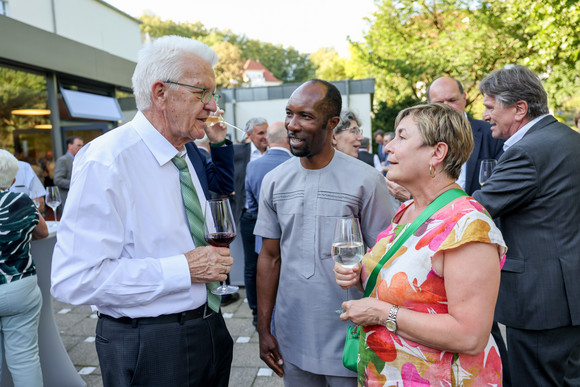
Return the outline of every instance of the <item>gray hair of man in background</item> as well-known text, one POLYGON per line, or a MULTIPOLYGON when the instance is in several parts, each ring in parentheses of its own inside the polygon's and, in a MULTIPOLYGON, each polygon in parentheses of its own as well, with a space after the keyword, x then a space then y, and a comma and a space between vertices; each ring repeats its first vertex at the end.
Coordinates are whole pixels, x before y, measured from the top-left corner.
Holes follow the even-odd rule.
POLYGON ((493 98, 500 103, 502 107, 510 107, 522 100, 526 102, 528 106, 527 116, 530 120, 545 114, 549 113, 547 102, 547 94, 536 74, 524 66, 518 65, 511 65, 491 73, 482 80, 479 87, 481 93, 493 98))
MULTIPOLYGON (((155 40, 151 43, 147 45, 140 51, 138 61, 132 79, 133 90, 137 107, 141 111, 147 111, 151 106, 152 102, 151 89, 154 82, 159 81, 172 80, 170 81, 179 82, 183 75, 184 68, 183 63, 190 54, 199 57, 209 63, 212 67, 216 65, 218 61, 218 57, 214 50, 205 44, 201 42, 188 38, 176 36, 165 36, 155 40)), ((167 84, 171 88, 177 88, 179 85, 167 84)))
POLYGON ((18 172, 19 168, 18 162, 16 158, 9 152, 3 149, 0 149, 0 189, 4 190, 11 187, 18 172))
POLYGON ((361 144, 360 149, 368 150, 370 143, 370 139, 368 137, 364 137, 361 141, 361 144))
POLYGON ((351 121, 355 121, 359 127, 361 126, 361 122, 360 121, 354 112, 347 110, 342 112, 341 111, 340 119, 339 123, 337 125, 334 129, 333 132, 334 134, 338 134, 350 128, 351 121))
POLYGON ((251 133, 253 129, 255 126, 267 124, 267 120, 265 118, 259 117, 255 117, 247 121, 245 128, 246 133, 251 133))

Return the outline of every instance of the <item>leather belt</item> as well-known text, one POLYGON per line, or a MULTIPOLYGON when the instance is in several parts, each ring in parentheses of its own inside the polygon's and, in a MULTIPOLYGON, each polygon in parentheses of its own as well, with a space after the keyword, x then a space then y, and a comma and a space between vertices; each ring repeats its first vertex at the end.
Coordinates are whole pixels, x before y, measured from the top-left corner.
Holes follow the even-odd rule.
POLYGON ((195 309, 178 313, 156 316, 158 317, 146 317, 138 318, 122 317, 116 318, 99 312, 97 317, 103 318, 123 324, 129 324, 135 327, 139 325, 162 324, 179 322, 181 325, 186 321, 201 318, 205 319, 213 314, 213 310, 205 302, 205 304, 195 309))

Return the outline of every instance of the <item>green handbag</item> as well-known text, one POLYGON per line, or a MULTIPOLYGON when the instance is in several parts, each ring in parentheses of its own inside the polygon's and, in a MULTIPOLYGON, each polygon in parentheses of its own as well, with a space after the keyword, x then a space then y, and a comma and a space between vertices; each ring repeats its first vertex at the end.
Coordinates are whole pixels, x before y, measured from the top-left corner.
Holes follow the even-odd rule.
MULTIPOLYGON (((371 293, 375 286, 378 274, 383 266, 409 237, 428 219, 436 212, 444 206, 455 199, 462 196, 468 196, 462 189, 452 189, 443 193, 434 200, 397 239, 377 264, 369 277, 365 291, 364 297, 368 297, 371 293)), ((359 331, 360 327, 356 326, 348 326, 342 360, 344 366, 348 369, 356 372, 359 354, 359 340, 360 336, 359 331)))

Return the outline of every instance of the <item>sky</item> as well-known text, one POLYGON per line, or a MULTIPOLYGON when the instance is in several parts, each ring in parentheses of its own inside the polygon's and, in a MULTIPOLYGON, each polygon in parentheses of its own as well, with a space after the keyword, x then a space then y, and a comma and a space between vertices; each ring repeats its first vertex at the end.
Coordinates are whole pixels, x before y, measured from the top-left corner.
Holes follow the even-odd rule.
POLYGON ((163 19, 178 22, 192 22, 200 21, 207 28, 229 29, 236 34, 244 34, 250 38, 294 48, 303 53, 312 53, 323 47, 333 47, 343 57, 348 56, 348 36, 355 41, 362 41, 364 31, 368 31, 368 22, 363 19, 371 16, 375 9, 374 0, 256 0, 215 0, 211 1, 187 0, 104 0, 109 4, 136 18, 140 17, 144 11, 149 11, 163 19))

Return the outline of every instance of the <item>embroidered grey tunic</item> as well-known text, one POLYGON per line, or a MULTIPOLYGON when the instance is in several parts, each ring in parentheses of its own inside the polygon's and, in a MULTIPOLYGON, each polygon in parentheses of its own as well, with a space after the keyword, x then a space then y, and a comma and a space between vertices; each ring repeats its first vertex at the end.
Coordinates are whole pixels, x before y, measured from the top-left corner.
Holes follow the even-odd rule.
MULTIPOLYGON (((318 170, 309 170, 302 167, 299 158, 292 158, 266 175, 261 188, 258 218, 254 233, 265 238, 280 239, 281 257, 280 277, 275 309, 273 333, 277 339, 282 357, 301 369, 318 374, 341 376, 357 376, 342 365, 342 353, 348 324, 340 320, 335 311, 346 298, 346 292, 337 285, 333 273, 334 263, 331 256, 332 239, 337 218, 352 215, 359 217, 366 247, 373 247, 378 234, 387 228, 394 214, 384 177, 372 167, 337 150, 332 160, 325 168, 318 170)), ((353 287, 350 292, 350 299, 359 298, 363 295, 353 287)))

